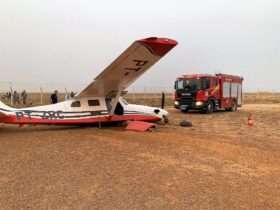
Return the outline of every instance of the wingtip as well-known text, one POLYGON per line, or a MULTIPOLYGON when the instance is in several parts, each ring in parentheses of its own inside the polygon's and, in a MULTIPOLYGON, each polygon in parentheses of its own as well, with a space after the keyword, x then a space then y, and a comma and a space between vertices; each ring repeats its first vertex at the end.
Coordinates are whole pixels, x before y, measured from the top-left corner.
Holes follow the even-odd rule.
POLYGON ((159 56, 163 56, 167 53, 179 43, 175 40, 167 38, 150 37, 148 38, 143 39, 136 41, 144 45, 154 54, 159 56))

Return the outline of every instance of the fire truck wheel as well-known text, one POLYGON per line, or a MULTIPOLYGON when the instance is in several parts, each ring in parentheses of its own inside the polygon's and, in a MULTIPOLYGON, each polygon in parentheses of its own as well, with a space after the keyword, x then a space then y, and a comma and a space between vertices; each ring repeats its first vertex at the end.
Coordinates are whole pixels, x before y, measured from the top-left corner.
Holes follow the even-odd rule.
POLYGON ((209 101, 204 111, 204 113, 208 113, 206 114, 210 113, 213 113, 214 111, 214 103, 211 101, 209 101))

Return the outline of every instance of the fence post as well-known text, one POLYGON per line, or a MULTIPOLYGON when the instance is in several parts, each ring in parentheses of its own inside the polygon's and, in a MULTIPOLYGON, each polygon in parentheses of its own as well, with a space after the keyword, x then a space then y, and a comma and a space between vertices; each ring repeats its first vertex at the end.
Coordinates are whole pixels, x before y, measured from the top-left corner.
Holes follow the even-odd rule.
POLYGON ((10 82, 10 86, 11 98, 10 97, 11 106, 13 106, 13 86, 12 82, 10 82))
POLYGON ((40 102, 42 106, 43 104, 43 89, 44 88, 40 87, 40 102))
POLYGON ((64 101, 69 100, 70 96, 69 98, 69 94, 67 88, 65 88, 65 95, 64 100, 66 100, 64 101))
POLYGON ((161 106, 162 109, 164 109, 165 105, 165 94, 166 93, 162 92, 161 106))

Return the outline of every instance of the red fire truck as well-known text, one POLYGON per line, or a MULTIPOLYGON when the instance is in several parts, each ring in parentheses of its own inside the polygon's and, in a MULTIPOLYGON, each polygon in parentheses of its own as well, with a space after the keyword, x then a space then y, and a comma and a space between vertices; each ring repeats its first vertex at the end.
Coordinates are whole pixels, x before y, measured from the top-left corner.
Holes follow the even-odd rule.
POLYGON ((175 81, 175 85, 174 104, 175 108, 179 109, 183 112, 187 112, 189 110, 200 110, 205 113, 210 113, 215 111, 223 109, 229 111, 236 111, 238 107, 242 107, 242 87, 243 77, 238 76, 223 74, 207 75, 209 74, 192 74, 188 75, 184 75, 180 77, 175 81))

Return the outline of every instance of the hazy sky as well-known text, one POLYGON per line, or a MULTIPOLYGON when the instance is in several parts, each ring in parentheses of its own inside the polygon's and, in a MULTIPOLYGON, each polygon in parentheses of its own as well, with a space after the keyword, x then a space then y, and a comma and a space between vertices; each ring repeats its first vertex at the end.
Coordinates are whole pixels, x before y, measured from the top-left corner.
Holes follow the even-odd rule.
POLYGON ((134 87, 172 87, 176 76, 187 73, 213 73, 218 72, 242 75, 245 79, 245 87, 246 91, 263 90, 280 90, 280 0, 174 0, 170 1, 160 0, 143 0, 139 1, 125 0, 105 0, 101 1, 81 0, 0 0, 0 83, 12 81, 17 84, 27 84, 31 87, 39 84, 77 89, 83 88, 136 39, 154 36, 169 37, 177 40, 180 44, 134 84, 134 87))

